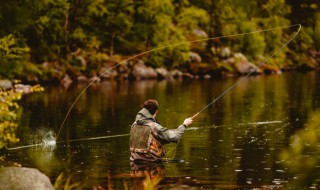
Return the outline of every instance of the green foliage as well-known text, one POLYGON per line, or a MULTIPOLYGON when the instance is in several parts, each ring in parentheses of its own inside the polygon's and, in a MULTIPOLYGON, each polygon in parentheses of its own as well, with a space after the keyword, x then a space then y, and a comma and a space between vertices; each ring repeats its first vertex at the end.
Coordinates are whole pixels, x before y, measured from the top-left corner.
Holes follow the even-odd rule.
POLYGON ((21 99, 21 93, 16 93, 12 91, 0 91, 0 149, 1 149, 8 146, 9 144, 18 142, 20 140, 15 136, 15 132, 17 127, 16 121, 17 117, 17 110, 20 106, 15 102, 21 99))
MULTIPOLYGON (((242 52, 247 55, 254 60, 256 60, 258 56, 264 55, 264 53, 266 46, 265 38, 263 34, 261 33, 255 33, 257 34, 247 35, 243 36, 242 41, 242 46, 240 50, 242 52)), ((239 26, 242 33, 255 31, 258 28, 254 22, 245 21, 239 26)))
POLYGON ((67 1, 61 0, 44 0, 39 2, 39 5, 38 9, 34 10, 33 15, 36 19, 34 23, 29 26, 25 31, 25 35, 29 37, 26 38, 33 41, 28 41, 28 43, 31 48, 31 54, 35 61, 55 60, 60 59, 65 57, 67 53, 68 22, 67 18, 70 5, 67 1))
POLYGON ((305 128, 299 131, 291 137, 290 145, 287 150, 284 150, 281 154, 281 159, 283 159, 285 164, 292 173, 297 174, 301 173, 305 173, 308 175, 300 176, 298 181, 291 181, 296 184, 297 189, 309 189, 307 188, 315 184, 319 185, 318 177, 320 177, 319 172, 316 166, 320 165, 320 152, 319 148, 320 138, 320 131, 319 127, 320 123, 320 119, 319 117, 320 111, 316 111, 310 116, 309 121, 305 128))
POLYGON ((56 180, 54 184, 54 189, 59 190, 72 190, 81 189, 83 188, 81 184, 80 183, 76 183, 72 182, 72 178, 73 176, 71 175, 66 177, 64 174, 65 173, 61 173, 56 180))
MULTIPOLYGON (((307 0, 293 0, 289 1, 277 0, 252 1, 248 0, 147 0, 88 0, 84 1, 44 0, 29 1, 25 0, 0 1, 0 21, 2 25, 0 32, 0 75, 7 77, 13 77, 21 75, 25 78, 46 77, 38 65, 44 62, 57 61, 65 67, 64 72, 70 70, 69 65, 85 73, 97 72, 88 70, 97 70, 108 60, 115 61, 113 55, 128 56, 152 49, 204 37, 195 35, 195 30, 202 31, 209 37, 235 34, 288 25, 292 23, 303 23, 303 28, 297 39, 266 64, 270 66, 279 68, 283 67, 289 51, 292 62, 299 64, 310 61, 305 54, 311 51, 319 51, 320 35, 319 2, 307 0), (87 62, 87 66, 79 68, 79 60, 73 55, 80 51, 87 62), (96 45, 92 48, 92 44, 96 45)), ((200 55, 206 63, 217 62, 217 55, 212 53, 211 48, 229 47, 233 52, 241 52, 254 62, 261 57, 266 57, 281 47, 295 30, 293 28, 282 30, 276 30, 239 37, 222 38, 201 44, 185 44, 164 49, 140 57, 154 67, 164 66, 170 69, 184 65, 189 58, 189 52, 201 49, 200 55)))
MULTIPOLYGON (((18 112, 19 106, 17 102, 22 98, 22 92, 14 91, 15 90, 4 91, 0 88, 0 149, 5 148, 9 145, 20 141, 19 140, 15 135, 17 127, 18 127, 17 122, 18 116, 19 118, 18 112)), ((44 91, 44 88, 39 85, 36 85, 29 88, 30 92, 39 92, 44 91)))
POLYGON ((17 47, 17 42, 16 38, 12 35, 8 35, 3 38, 0 39, 0 54, 2 61, 7 60, 14 59, 18 59, 22 58, 23 54, 29 49, 17 47))
POLYGON ((11 34, 0 39, 0 75, 10 78, 12 78, 16 75, 21 73, 23 70, 23 63, 25 56, 25 55, 29 50, 29 48, 24 47, 20 47, 18 42, 16 38, 11 34))
POLYGON ((208 24, 209 20, 209 16, 205 10, 197 8, 198 7, 181 7, 179 11, 179 13, 175 18, 177 22, 177 27, 186 29, 182 31, 184 31, 186 35, 192 31, 194 29, 199 28, 200 25, 204 25, 208 24))

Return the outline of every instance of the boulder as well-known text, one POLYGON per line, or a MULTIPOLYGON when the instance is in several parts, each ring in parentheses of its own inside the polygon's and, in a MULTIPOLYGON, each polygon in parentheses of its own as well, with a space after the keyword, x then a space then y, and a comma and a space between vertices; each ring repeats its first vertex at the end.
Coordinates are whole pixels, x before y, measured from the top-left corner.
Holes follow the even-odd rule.
MULTIPOLYGON (((234 54, 235 69, 236 69, 238 73, 242 74, 246 74, 252 72, 255 68, 256 70, 257 66, 247 60, 247 59, 244 55, 240 53, 236 53, 237 54, 234 54)), ((254 72, 257 73, 258 73, 258 71, 254 72)))
POLYGON ((181 78, 183 74, 182 72, 176 69, 175 69, 171 71, 170 71, 168 76, 170 77, 168 78, 181 78))
POLYGON ((211 79, 211 76, 208 74, 207 74, 202 77, 205 79, 211 79))
POLYGON ((226 47, 222 47, 221 50, 220 54, 222 58, 226 58, 231 56, 231 52, 230 48, 226 47))
POLYGON ((5 168, 0 168, 0 190, 8 190, 12 189, 23 190, 54 190, 54 188, 50 181, 48 177, 36 169, 31 168, 15 167, 3 167, 5 168))
POLYGON ((117 77, 118 76, 118 72, 117 72, 116 68, 108 67, 104 67, 99 71, 99 75, 101 75, 101 78, 108 79, 113 79, 117 77))
POLYGON ((82 75, 81 75, 77 77, 77 82, 80 83, 87 83, 88 81, 87 77, 86 77, 82 75))
POLYGON ((16 84, 14 87, 15 92, 19 92, 23 94, 27 94, 32 92, 32 86, 30 85, 16 84))
POLYGON ((188 73, 184 73, 183 72, 182 77, 186 79, 191 79, 195 77, 191 74, 189 73, 188 73))
POLYGON ((145 64, 141 61, 138 62, 138 63, 133 66, 133 68, 132 73, 131 73, 133 77, 139 80, 140 79, 156 79, 158 76, 157 72, 153 68, 143 65, 145 64))
POLYGON ((90 78, 89 81, 92 82, 98 83, 102 80, 97 76, 94 76, 90 78))
POLYGON ((13 88, 12 82, 8 80, 0 80, 0 91, 1 89, 4 90, 9 90, 13 88))
POLYGON ((163 68, 156 68, 156 71, 158 75, 158 78, 163 79, 168 78, 168 73, 169 73, 167 69, 163 68))
POLYGON ((193 31, 192 31, 195 36, 204 38, 208 38, 208 34, 203 30, 199 29, 193 29, 193 31))
POLYGON ((71 86, 70 85, 73 81, 72 80, 69 76, 68 74, 64 74, 66 75, 60 80, 60 84, 61 84, 65 87, 71 86))
POLYGON ((199 63, 203 61, 202 60, 201 56, 197 53, 193 52, 189 52, 190 62, 195 62, 199 63))

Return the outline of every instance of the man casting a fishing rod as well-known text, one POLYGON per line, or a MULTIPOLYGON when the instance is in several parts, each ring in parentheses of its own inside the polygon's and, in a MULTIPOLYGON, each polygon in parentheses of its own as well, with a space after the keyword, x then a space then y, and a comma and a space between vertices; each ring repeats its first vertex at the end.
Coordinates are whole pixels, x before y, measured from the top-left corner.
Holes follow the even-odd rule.
POLYGON ((190 118, 185 119, 182 125, 175 129, 170 130, 160 125, 158 121, 155 118, 158 113, 158 107, 159 105, 157 101, 152 99, 150 99, 144 102, 142 110, 139 111, 134 122, 131 127, 130 134, 130 150, 131 154, 130 161, 137 163, 152 162, 161 162, 165 154, 164 144, 167 144, 171 142, 178 142, 184 132, 185 128, 191 124, 193 120, 190 118))

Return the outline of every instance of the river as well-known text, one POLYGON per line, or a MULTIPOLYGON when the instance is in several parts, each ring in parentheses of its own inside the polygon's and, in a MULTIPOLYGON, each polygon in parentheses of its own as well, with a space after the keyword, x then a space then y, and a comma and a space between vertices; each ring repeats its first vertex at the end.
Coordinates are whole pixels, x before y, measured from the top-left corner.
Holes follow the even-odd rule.
POLYGON ((139 175, 145 173, 134 172, 129 160, 128 135, 132 123, 143 102, 150 98, 157 99, 160 104, 158 119, 163 126, 172 129, 178 127, 184 119, 195 114, 236 82, 240 78, 228 78, 209 80, 135 81, 107 81, 93 85, 82 95, 67 119, 62 129, 55 146, 50 144, 50 140, 59 130, 67 111, 84 87, 83 85, 75 85, 68 88, 60 87, 46 87, 44 92, 27 95, 21 101, 18 136, 22 141, 11 148, 19 148, 6 151, 6 159, 26 167, 33 167, 48 175, 53 183, 62 172, 70 180, 69 186, 73 185, 87 189, 141 189, 144 183, 150 189, 156 185, 161 189, 243 189, 264 188, 268 189, 289 187, 297 176, 284 165, 279 154, 288 147, 290 137, 305 126, 310 115, 320 107, 320 75, 316 72, 301 73, 292 72, 279 75, 253 76, 247 78, 207 109, 202 112, 187 129, 183 137, 178 144, 166 145, 167 158, 172 161, 157 165, 146 167, 151 173, 146 178, 139 175), (45 142, 47 146, 20 147, 45 142))

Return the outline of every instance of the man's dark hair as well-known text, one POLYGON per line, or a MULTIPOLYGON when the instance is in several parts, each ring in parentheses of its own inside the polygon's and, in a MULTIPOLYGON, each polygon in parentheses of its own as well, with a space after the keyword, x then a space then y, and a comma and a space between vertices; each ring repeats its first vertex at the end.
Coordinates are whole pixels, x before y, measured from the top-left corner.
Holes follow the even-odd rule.
POLYGON ((146 108, 150 113, 150 114, 154 115, 155 113, 158 109, 159 104, 156 100, 150 99, 148 99, 148 100, 144 102, 143 107, 144 108, 146 108))

